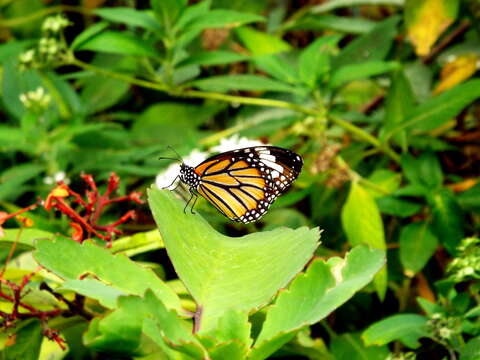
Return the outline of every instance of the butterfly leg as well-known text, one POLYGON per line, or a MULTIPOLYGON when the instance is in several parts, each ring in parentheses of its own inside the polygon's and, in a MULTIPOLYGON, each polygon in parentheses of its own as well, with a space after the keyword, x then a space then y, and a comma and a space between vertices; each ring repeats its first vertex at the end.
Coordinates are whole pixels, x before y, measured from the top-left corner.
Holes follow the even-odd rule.
POLYGON ((193 197, 194 195, 194 200, 192 205, 191 208, 191 214, 195 214, 195 212, 193 210, 195 205, 198 198, 198 195, 192 191, 191 192, 193 197))
MULTIPOLYGON (((171 184, 167 186, 162 188, 163 189, 168 189, 176 182, 179 177, 178 175, 176 178, 175 176, 175 178, 171 184)), ((178 186, 178 183, 177 186, 173 189, 171 191, 175 190, 178 186)))
POLYGON ((194 198, 195 198, 191 208, 191 213, 194 214, 193 208, 197 200, 198 196, 192 189, 191 187, 189 190, 191 194, 191 196, 187 203, 186 204, 184 208, 184 212, 186 215, 186 210, 189 204, 192 200, 194 198))

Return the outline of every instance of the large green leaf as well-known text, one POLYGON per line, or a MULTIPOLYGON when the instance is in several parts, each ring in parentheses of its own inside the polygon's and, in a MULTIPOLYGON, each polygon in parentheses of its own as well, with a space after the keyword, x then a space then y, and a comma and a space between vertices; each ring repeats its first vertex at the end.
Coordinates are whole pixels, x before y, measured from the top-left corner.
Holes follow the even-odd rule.
POLYGON ((428 151, 423 153, 417 158, 415 158, 411 155, 407 153, 402 155, 401 160, 402 168, 408 180, 414 185, 418 185, 423 186, 426 190, 431 191, 439 188, 443 183, 443 173, 439 161, 434 152, 428 151))
POLYGON ((88 50, 116 54, 135 56, 158 57, 158 54, 154 46, 150 43, 140 38, 126 32, 121 32, 110 30, 106 30, 99 33, 80 43, 76 48, 78 51, 83 50, 88 50))
POLYGON ((102 111, 117 104, 128 92, 130 88, 130 84, 126 82, 110 77, 98 76, 87 79, 81 92, 81 97, 85 105, 85 111, 89 114, 93 114, 97 112, 102 111))
POLYGON ((149 192, 149 203, 163 239, 169 256, 178 275, 194 298, 201 313, 201 331, 206 331, 212 327, 223 313, 229 309, 240 311, 250 311, 266 304, 280 288, 285 286, 305 265, 318 245, 319 233, 318 229, 301 228, 294 230, 285 228, 251 234, 237 238, 228 237, 217 232, 198 214, 183 213, 184 204, 177 199, 169 191, 152 188, 149 192))
POLYGON ((158 249, 164 248, 163 241, 157 229, 146 232, 139 232, 134 234, 130 236, 124 236, 114 241, 111 249, 113 253, 123 253, 130 257, 137 254, 158 249))
POLYGON ((389 215, 397 216, 402 217, 408 217, 413 215, 419 212, 422 208, 422 204, 417 203, 392 196, 383 196, 385 197, 377 198, 376 201, 377 205, 381 213, 389 215))
POLYGON ((302 81, 311 87, 315 86, 318 79, 323 75, 329 72, 330 68, 330 60, 338 42, 341 38, 341 36, 337 34, 335 35, 329 35, 318 38, 302 51, 299 57, 299 74, 302 81))
POLYGON ((42 164, 38 164, 31 162, 27 162, 11 167, 0 173, 0 200, 15 200, 19 193, 23 192, 22 185, 28 181, 36 177, 45 170, 45 166, 42 164))
POLYGON ((368 177, 368 181, 376 186, 364 189, 375 199, 394 193, 399 188, 402 179, 402 175, 393 171, 386 169, 380 168, 373 171, 368 177))
POLYGON ((282 57, 276 54, 268 54, 264 55, 260 55, 253 58, 253 61, 260 70, 264 71, 273 77, 283 82, 294 83, 298 81, 298 75, 296 70, 291 63, 287 61, 282 57))
POLYGON ((286 42, 280 38, 268 33, 262 32, 254 29, 250 27, 242 27, 235 30, 235 33, 243 44, 252 54, 256 56, 260 55, 273 54, 282 52, 286 52, 291 50, 291 46, 286 42))
POLYGON ((102 32, 107 28, 109 27, 109 23, 105 21, 100 21, 88 27, 82 32, 78 35, 75 38, 70 45, 71 50, 75 50, 85 42, 87 42, 89 39, 102 32))
POLYGON ((177 147, 183 144, 197 141, 200 135, 197 129, 198 125, 203 123, 210 119, 220 107, 216 106, 185 104, 169 102, 164 101, 153 105, 145 109, 138 119, 133 125, 131 130, 133 137, 137 143, 144 145, 153 144, 163 144, 177 147), (181 133, 181 138, 177 135, 181 133))
POLYGON ((34 318, 34 319, 25 320, 23 323, 18 324, 15 333, 14 339, 13 343, 6 345, 4 349, 2 359, 7 360, 37 360, 39 357, 42 340, 42 325, 40 321, 34 318))
POLYGON ((201 339, 202 343, 206 346, 212 358, 224 359, 223 358, 244 360, 252 342, 251 335, 251 325, 248 319, 248 313, 245 311, 237 311, 230 309, 221 315, 215 327, 209 331, 202 334, 201 339))
MULTIPOLYGON (((341 215, 343 228, 347 236, 348 241, 353 245, 363 244, 367 244, 377 249, 386 250, 383 222, 379 210, 373 197, 356 182, 352 182, 349 194, 346 202, 343 207, 341 215)), ((387 287, 387 270, 385 266, 376 276, 374 284, 380 299, 384 298, 387 287)))
POLYGON ((101 282, 98 286, 88 288, 85 294, 97 299, 106 305, 112 304, 112 293, 116 291, 118 295, 122 293, 142 296, 147 289, 152 289, 168 308, 172 308, 181 311, 180 301, 177 295, 149 269, 140 266, 122 254, 114 255, 104 248, 89 242, 80 244, 70 239, 59 236, 54 239, 40 239, 37 243, 37 249, 34 254, 35 259, 43 266, 65 280, 70 280, 66 284, 80 292, 84 287, 77 283, 86 275, 93 275, 98 280, 90 280, 101 282), (105 291, 104 285, 115 288, 111 291, 105 291))
POLYGON ((390 130, 386 136, 387 139, 403 129, 408 128, 414 131, 428 131, 441 126, 457 115, 469 104, 480 97, 480 80, 476 79, 468 81, 442 93, 424 102, 412 110, 406 117, 406 121, 398 125, 394 128, 390 130))
POLYGON ((397 25, 400 19, 397 17, 393 16, 375 26, 370 32, 363 35, 354 40, 345 47, 332 63, 333 69, 338 69, 346 65, 353 64, 361 64, 367 61, 382 60, 386 57, 391 47, 393 40, 397 33, 397 25))
POLYGON ((365 246, 358 246, 351 250, 344 259, 338 258, 330 258, 327 262, 317 259, 310 264, 306 272, 299 275, 294 279, 288 289, 280 293, 274 305, 268 309, 265 321, 249 358, 254 359, 264 359, 292 338, 295 331, 307 325, 314 324, 327 316, 334 310, 344 303, 372 280, 374 275, 381 269, 385 262, 385 252, 375 249, 370 249, 365 246))
POLYGON ((214 76, 204 79, 193 81, 189 84, 204 90, 210 91, 225 92, 232 90, 261 91, 284 92, 293 92, 293 93, 301 91, 295 87, 279 81, 256 75, 241 74, 239 75, 224 75, 214 76))
POLYGON ((22 228, 18 229, 3 229, 4 236, 0 238, 0 263, 4 262, 13 246, 15 249, 15 255, 19 255, 21 253, 26 251, 30 251, 34 249, 35 241, 41 238, 50 238, 54 235, 52 233, 34 228, 22 228))
POLYGON ((84 341, 86 345, 98 351, 105 351, 109 353, 116 353, 124 355, 129 354, 135 354, 140 344, 144 314, 144 309, 142 299, 137 296, 123 296, 118 298, 118 303, 115 307, 116 309, 103 318, 94 318, 90 323, 88 331, 84 335, 84 341))
POLYGON ((427 318, 423 316, 415 314, 398 314, 386 318, 369 326, 362 334, 362 338, 367 345, 384 345, 396 340, 401 340, 407 347, 415 348, 420 345, 418 341, 419 338, 427 336, 426 328, 427 318))
POLYGON ((27 144, 26 140, 28 135, 23 132, 20 127, 16 127, 3 125, 0 125, 0 151, 5 152, 7 151, 18 150, 24 151, 33 150, 31 145, 27 144))
POLYGON ((364 360, 385 360, 388 356, 389 352, 387 346, 366 346, 363 342, 359 334, 346 333, 333 338, 330 346, 332 354, 335 356, 335 359, 364 360))
POLYGON ((208 357, 206 350, 192 333, 190 324, 179 318, 177 313, 172 310, 168 310, 162 302, 157 298, 151 290, 146 292, 144 301, 145 307, 145 318, 143 326, 143 332, 147 335, 162 348, 169 347, 173 350, 189 355, 195 359, 207 359, 208 357))
POLYGON ((197 31, 209 28, 222 28, 226 27, 231 28, 254 22, 261 22, 266 21, 264 17, 259 15, 240 12, 234 10, 220 9, 214 9, 198 16, 186 25, 186 30, 189 31, 195 30, 197 31))
POLYGON ((456 252, 456 248, 464 236, 464 217, 463 212, 452 193, 449 189, 445 188, 432 194, 427 198, 432 208, 433 220, 433 230, 441 242, 452 255, 456 252))
MULTIPOLYGON (((385 111, 383 134, 389 131, 397 125, 403 122, 407 113, 414 107, 414 96, 408 80, 402 70, 392 73, 392 84, 387 94, 385 111)), ((407 146, 407 140, 405 131, 403 131, 394 136, 393 140, 405 150, 407 146)))
POLYGON ((400 234, 400 259, 407 275, 412 276, 422 269, 430 258, 434 253, 438 244, 438 239, 432 231, 428 223, 416 222, 403 227, 400 234))
MULTIPOLYGON (((2 77, 0 80, 2 82, 0 96, 1 94, 2 105, 12 117, 20 119, 26 112, 25 106, 20 100, 20 95, 23 93, 34 90, 43 85, 42 80, 38 73, 35 69, 20 71, 18 65, 16 57, 5 60, 3 64, 2 71, 2 77)), ((1 143, 0 146, 4 146, 1 143)))
POLYGON ((326 29, 333 30, 349 34, 363 34, 372 30, 375 25, 375 22, 365 18, 357 17, 338 16, 329 14, 323 15, 308 15, 301 18, 288 26, 288 30, 306 30, 323 31, 326 29))
POLYGON ((55 290, 69 290, 87 297, 98 300, 99 303, 107 308, 112 309, 116 307, 119 296, 129 294, 125 291, 121 290, 117 287, 111 286, 95 279, 86 278, 81 280, 67 280, 58 288, 55 290))
POLYGON ((140 11, 133 8, 125 7, 111 7, 107 8, 100 8, 95 10, 94 12, 101 17, 111 21, 118 22, 129 25, 141 27, 149 30, 155 33, 158 33, 162 32, 162 28, 156 19, 148 13, 144 11, 140 11))
POLYGON ((457 200, 460 205, 464 210, 469 211, 473 211, 480 212, 480 183, 477 183, 476 185, 461 193, 457 195, 457 200))
POLYGON ((477 336, 477 337, 470 339, 463 347, 460 351, 460 360, 475 360, 480 358, 480 336, 477 336))
POLYGON ((349 64, 342 67, 336 70, 332 75, 330 81, 329 86, 333 88, 337 88, 349 82, 360 79, 367 78, 373 76, 380 75, 391 71, 399 69, 400 65, 398 62, 392 61, 381 61, 376 60, 372 61, 368 61, 358 64, 349 64))

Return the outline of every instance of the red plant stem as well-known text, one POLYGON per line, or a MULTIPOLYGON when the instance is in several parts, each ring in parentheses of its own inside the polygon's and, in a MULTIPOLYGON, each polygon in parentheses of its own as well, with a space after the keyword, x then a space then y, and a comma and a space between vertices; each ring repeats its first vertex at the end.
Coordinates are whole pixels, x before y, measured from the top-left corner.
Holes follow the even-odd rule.
POLYGON ((35 203, 31 205, 19 210, 16 212, 5 215, 1 220, 3 220, 2 223, 9 219, 21 214, 29 211, 35 209, 38 205, 38 203, 35 203))
POLYGON ((30 313, 18 313, 17 317, 21 319, 36 317, 41 319, 45 319, 53 317, 58 316, 65 312, 64 310, 60 309, 54 309, 56 310, 45 311, 41 311, 37 310, 29 312, 30 313))
POLYGON ((131 219, 135 218, 136 214, 134 210, 129 210, 128 212, 123 215, 120 219, 111 224, 105 226, 101 226, 97 225, 95 227, 100 230, 113 231, 113 232, 118 231, 118 233, 121 233, 121 231, 113 228, 121 224, 122 224, 130 219, 131 219))
POLYGON ((105 236, 97 232, 95 229, 67 204, 60 198, 56 198, 56 201, 54 205, 58 210, 65 214, 73 220, 83 226, 87 231, 104 240, 106 240, 105 236))
POLYGON ((72 190, 68 187, 67 192, 74 197, 76 202, 82 206, 86 208, 88 207, 87 201, 86 203, 81 196, 81 195, 76 192, 72 190))
POLYGON ((107 205, 113 203, 127 201, 131 200, 135 202, 140 203, 134 198, 133 198, 129 195, 125 196, 123 196, 111 199, 109 199, 103 203, 105 204, 103 205, 107 205))
MULTIPOLYGON (((34 312, 38 311, 38 310, 31 306, 20 301, 18 303, 19 307, 20 306, 30 311, 30 312, 34 312)), ((3 298, 8 301, 14 303, 15 299, 12 297, 4 293, 2 292, 4 291, 0 291, 0 297, 3 298)), ((4 279, 0 279, 1 282, 2 281, 4 279)))
POLYGON ((103 196, 98 197, 96 204, 95 209, 91 217, 91 223, 93 223, 95 224, 98 220, 103 210, 106 205, 106 203, 108 200, 108 196, 103 195, 103 196))
POLYGON ((88 184, 93 191, 94 193, 98 194, 98 190, 92 176, 88 174, 82 174, 81 176, 84 181, 88 184))

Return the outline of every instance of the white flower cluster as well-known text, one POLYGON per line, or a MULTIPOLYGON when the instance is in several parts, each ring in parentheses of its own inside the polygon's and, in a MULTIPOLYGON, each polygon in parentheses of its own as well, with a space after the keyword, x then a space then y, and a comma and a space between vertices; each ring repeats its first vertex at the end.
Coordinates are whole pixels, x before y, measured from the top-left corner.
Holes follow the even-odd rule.
POLYGON ((458 317, 450 316, 446 314, 442 313, 432 313, 430 317, 426 324, 426 330, 433 338, 438 339, 442 341, 449 340, 456 335, 461 334, 461 319, 458 317))
POLYGON ((56 184, 57 182, 62 181, 66 184, 68 185, 70 183, 70 179, 66 177, 66 173, 64 171, 60 171, 51 176, 46 176, 43 180, 44 183, 48 185, 56 184))
POLYGON ((57 39, 55 38, 41 38, 38 44, 38 49, 39 53, 47 56, 48 57, 54 56, 60 49, 60 45, 57 39))
POLYGON ((45 19, 43 23, 42 24, 42 31, 47 32, 58 33, 65 28, 71 24, 65 17, 60 14, 59 15, 51 16, 45 19))
MULTIPOLYGON (((203 161, 213 153, 219 153, 241 148, 266 145, 259 141, 241 137, 235 134, 229 138, 222 139, 218 145, 213 147, 209 153, 198 151, 200 150, 195 149, 183 159, 184 163, 191 166, 196 166, 203 161)), ((155 183, 158 188, 173 188, 180 170, 179 163, 173 163, 160 173, 156 178, 155 183)))
POLYGON ((458 282, 465 281, 471 279, 480 279, 480 239, 476 237, 470 237, 463 239, 457 249, 459 254, 447 265, 447 271, 450 275, 451 278, 458 282))
POLYGON ((48 108, 51 101, 51 96, 45 92, 44 87, 39 87, 35 90, 20 94, 19 99, 28 110, 42 111, 48 108))
POLYGON ((61 31, 71 23, 61 15, 56 15, 45 19, 42 25, 42 31, 43 35, 40 39, 36 47, 23 52, 19 57, 19 65, 20 69, 25 70, 31 68, 37 68, 57 62, 61 62, 66 50, 63 35, 61 31))
POLYGON ((26 64, 30 63, 34 60, 35 52, 33 49, 30 49, 25 52, 21 54, 20 53, 19 59, 20 63, 26 64))

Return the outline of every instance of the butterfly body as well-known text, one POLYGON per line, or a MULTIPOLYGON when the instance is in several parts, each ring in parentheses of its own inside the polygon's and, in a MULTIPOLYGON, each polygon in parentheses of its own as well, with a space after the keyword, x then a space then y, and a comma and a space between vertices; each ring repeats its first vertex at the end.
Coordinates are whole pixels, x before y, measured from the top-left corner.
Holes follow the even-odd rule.
POLYGON ((260 146, 234 150, 216 155, 206 160, 195 167, 189 166, 182 163, 179 176, 181 181, 188 185, 193 195, 197 193, 201 195, 222 213, 232 220, 247 223, 257 220, 266 213, 269 207, 277 197, 286 191, 297 177, 301 170, 303 163, 301 157, 290 150, 272 146, 260 146))

